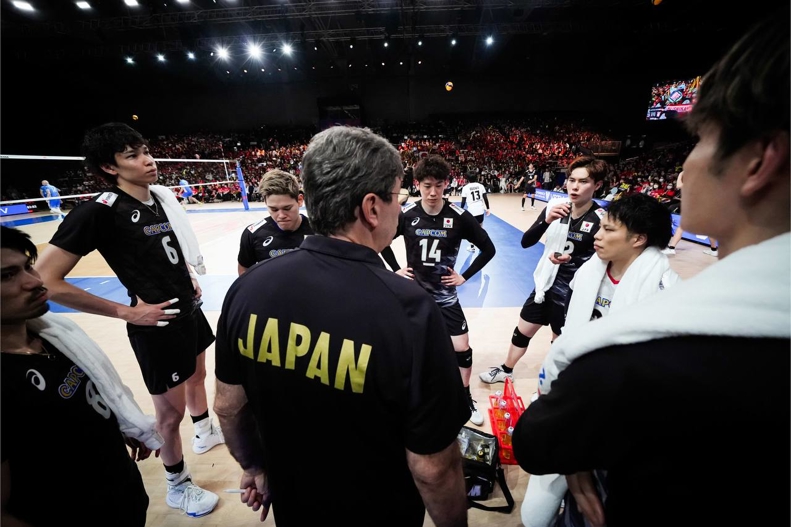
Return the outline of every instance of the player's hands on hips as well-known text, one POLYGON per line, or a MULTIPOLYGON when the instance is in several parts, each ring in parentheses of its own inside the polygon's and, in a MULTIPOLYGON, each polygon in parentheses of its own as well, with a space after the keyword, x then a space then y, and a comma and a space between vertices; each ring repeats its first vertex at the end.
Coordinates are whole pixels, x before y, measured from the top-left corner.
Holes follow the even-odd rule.
POLYGON ((156 326, 163 327, 169 324, 168 320, 175 318, 180 312, 180 309, 168 309, 168 307, 180 299, 176 298, 159 304, 147 304, 137 296, 137 304, 133 307, 128 307, 124 313, 120 318, 131 324, 145 326, 156 326))
POLYGON ((202 290, 197 279, 195 278, 191 278, 191 280, 193 287, 194 291, 194 295, 193 299, 197 301, 201 299, 202 295, 202 290))
POLYGON ((245 490, 241 495, 241 501, 256 512, 261 508, 261 514, 260 521, 264 522, 268 514, 271 502, 271 497, 266 476, 263 471, 251 470, 245 470, 240 481, 240 488, 245 490))
POLYGON ((550 254, 549 259, 552 263, 556 265, 560 265, 569 262, 572 258, 570 254, 563 254, 559 257, 556 257, 555 254, 550 254))
POLYGON ((551 223, 556 220, 570 215, 571 205, 567 203, 562 203, 555 206, 551 209, 547 215, 546 220, 547 223, 551 223))
POLYGON ((405 267, 400 269, 395 273, 397 274, 411 280, 415 280, 414 279, 413 269, 410 267, 405 267))
POLYGON ((455 271, 456 270, 451 267, 448 268, 449 273, 441 278, 442 284, 446 286, 459 286, 466 282, 466 279, 455 271))

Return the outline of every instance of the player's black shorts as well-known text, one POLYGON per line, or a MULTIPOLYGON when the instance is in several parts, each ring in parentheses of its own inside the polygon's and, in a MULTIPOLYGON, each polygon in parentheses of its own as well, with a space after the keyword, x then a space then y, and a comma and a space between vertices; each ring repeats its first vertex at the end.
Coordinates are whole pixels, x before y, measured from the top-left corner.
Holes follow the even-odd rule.
POLYGON ((526 186, 524 194, 530 195, 528 194, 535 194, 535 190, 536 190, 534 186, 526 186))
POLYGON ((171 320, 167 327, 127 325, 129 339, 138 361, 145 383, 150 394, 162 394, 184 382, 196 372, 196 357, 215 341, 215 336, 202 310, 198 307, 192 314, 171 320))
POLYGON ((484 214, 477 216, 473 216, 478 223, 481 224, 482 224, 484 220, 485 214, 484 214))
POLYGON ((466 319, 460 304, 457 300, 455 303, 447 307, 440 306, 440 309, 444 318, 449 332, 451 336, 458 336, 468 333, 469 329, 466 319))
POLYGON ((535 289, 526 301, 520 313, 521 319, 531 323, 538 324, 544 326, 549 325, 553 333, 557 335, 561 335, 561 330, 565 323, 565 303, 561 303, 561 300, 557 298, 557 293, 550 290, 545 293, 545 297, 543 303, 535 303, 535 289))

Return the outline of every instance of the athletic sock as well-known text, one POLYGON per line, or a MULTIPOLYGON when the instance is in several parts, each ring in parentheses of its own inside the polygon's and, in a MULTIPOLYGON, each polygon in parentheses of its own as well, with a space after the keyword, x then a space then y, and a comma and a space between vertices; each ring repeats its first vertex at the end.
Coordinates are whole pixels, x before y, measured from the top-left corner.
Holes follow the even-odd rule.
POLYGON ((505 373, 510 374, 513 372, 513 368, 508 368, 504 363, 501 367, 501 368, 505 373))
POLYGON ((180 474, 184 469, 184 461, 183 456, 181 460, 178 464, 172 465, 173 466, 164 465, 167 472, 174 474, 180 474))
POLYGON ((198 416, 192 416, 191 414, 192 423, 196 423, 208 418, 209 417, 209 413, 208 408, 204 413, 198 416))
POLYGON ((521 206, 524 207, 525 203, 525 198, 522 198, 521 202, 521 206))

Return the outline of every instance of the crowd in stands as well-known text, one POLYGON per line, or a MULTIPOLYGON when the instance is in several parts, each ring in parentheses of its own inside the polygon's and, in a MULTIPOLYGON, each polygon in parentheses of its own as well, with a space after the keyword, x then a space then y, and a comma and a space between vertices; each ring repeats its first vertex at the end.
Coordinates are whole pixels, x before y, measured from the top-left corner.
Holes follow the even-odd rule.
MULTIPOLYGON (((409 176, 409 168, 428 154, 440 154, 452 165, 452 180, 447 194, 458 195, 467 182, 466 175, 475 172, 480 182, 492 193, 524 192, 523 175, 531 163, 539 173, 537 188, 563 191, 565 176, 564 167, 576 156, 589 152, 600 144, 615 140, 580 120, 576 121, 536 117, 518 120, 437 122, 381 127, 373 129, 398 147, 406 170, 405 187, 417 196, 417 189, 409 176)), ((228 159, 228 163, 159 161, 160 184, 176 188, 182 179, 194 186, 195 197, 202 202, 239 201, 242 197, 236 174, 237 160, 245 179, 249 200, 261 200, 256 188, 263 174, 272 169, 281 169, 300 176, 302 156, 315 129, 307 127, 273 128, 264 127, 243 133, 222 135, 209 133, 161 136, 150 139, 151 152, 158 159, 193 160, 228 159)), ((681 163, 692 146, 689 142, 652 150, 626 159, 612 158, 611 171, 597 198, 611 200, 632 192, 643 192, 669 203, 678 201, 674 185, 681 163)), ((106 187, 106 183, 81 169, 73 168, 50 180, 65 195, 94 193, 106 187)), ((3 200, 22 198, 20 192, 10 186, 3 194, 3 200)))

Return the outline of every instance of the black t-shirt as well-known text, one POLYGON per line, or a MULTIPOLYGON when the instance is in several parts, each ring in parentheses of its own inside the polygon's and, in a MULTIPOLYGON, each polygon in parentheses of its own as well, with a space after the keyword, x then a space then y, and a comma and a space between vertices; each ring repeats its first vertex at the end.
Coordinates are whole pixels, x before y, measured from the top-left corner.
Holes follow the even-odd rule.
POLYGON ((273 495, 273 510, 278 526, 324 524, 330 514, 353 526, 386 525, 423 526, 425 509, 406 462, 405 449, 423 455, 439 452, 453 443, 470 414, 453 349, 443 318, 434 300, 418 285, 385 269, 378 255, 367 247, 322 236, 309 236, 298 250, 256 265, 230 286, 218 324, 216 348, 216 378, 225 383, 243 386, 255 413, 266 452, 267 474, 273 495))
POLYGON ((524 180, 523 184, 525 188, 533 187, 534 188, 538 181, 537 179, 539 175, 534 169, 532 172, 528 170, 524 174, 524 180))
POLYGON ((9 463, 11 471, 11 493, 8 509, 11 514, 34 525, 110 525, 143 527, 145 522, 148 499, 138 468, 130 458, 115 416, 106 405, 97 388, 81 369, 51 345, 45 342, 45 349, 53 358, 42 355, 23 355, 0 353, 2 376, 2 460, 9 463))
POLYGON ((117 188, 113 188, 78 206, 65 217, 50 243, 73 254, 84 256, 94 250, 98 250, 127 289, 133 305, 136 304, 135 294, 148 304, 160 303, 175 298, 181 299, 174 307, 191 306, 194 290, 179 243, 162 206, 154 196, 154 205, 148 206, 117 188))
POLYGON ((486 232, 469 212, 447 201, 437 215, 430 215, 423 208, 420 200, 403 206, 396 237, 403 234, 406 248, 407 266, 412 268, 417 282, 431 294, 440 306, 445 307, 452 305, 458 301, 456 287, 443 285, 440 278, 448 274, 448 269, 455 267, 461 241, 467 240, 482 249, 488 246, 493 246, 486 232))
POLYGON ((530 405, 518 422, 513 437, 514 453, 522 468, 532 474, 567 474, 595 469, 607 470, 608 497, 605 506, 607 526, 789 525, 790 468, 790 409, 789 339, 686 336, 606 348, 586 354, 567 367, 554 382, 551 391, 530 405))
POLYGON ((248 268, 258 262, 281 255, 299 248, 306 236, 313 234, 308 218, 301 214, 301 224, 295 231, 283 231, 271 217, 266 218, 249 226, 242 232, 238 257, 238 263, 244 267, 248 268))
MULTIPOLYGON (((580 219, 569 218, 569 230, 562 254, 570 254, 573 258, 568 262, 560 265, 554 282, 550 289, 555 295, 556 301, 565 304, 565 300, 568 296, 570 291, 569 285, 576 272, 594 253, 594 237, 600 226, 600 220, 607 211, 600 207, 594 202, 589 210, 580 219)), ((546 206, 539 214, 535 222, 525 233, 522 240, 522 247, 529 247, 538 242, 550 225, 545 222, 546 212, 546 206)))

